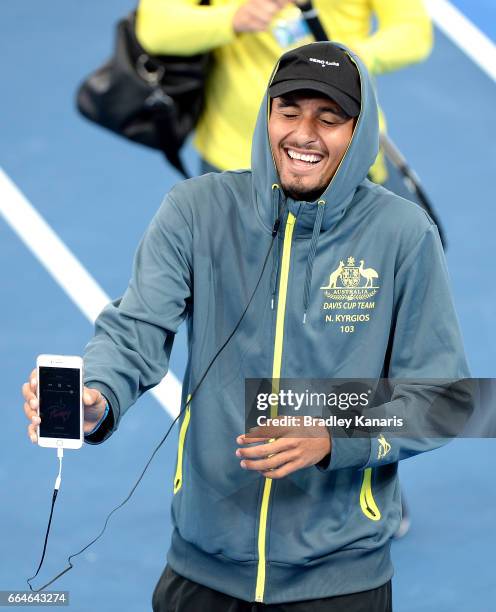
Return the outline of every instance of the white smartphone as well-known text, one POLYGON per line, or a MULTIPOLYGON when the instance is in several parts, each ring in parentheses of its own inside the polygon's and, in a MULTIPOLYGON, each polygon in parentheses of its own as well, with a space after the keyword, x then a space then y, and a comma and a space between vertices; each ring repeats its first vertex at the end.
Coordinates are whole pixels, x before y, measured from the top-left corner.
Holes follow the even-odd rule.
POLYGON ((75 449, 81 448, 83 441, 83 423, 84 419, 82 398, 83 362, 82 358, 77 356, 47 355, 38 355, 37 361, 39 413, 41 422, 37 429, 38 439, 38 444, 43 447, 75 449))

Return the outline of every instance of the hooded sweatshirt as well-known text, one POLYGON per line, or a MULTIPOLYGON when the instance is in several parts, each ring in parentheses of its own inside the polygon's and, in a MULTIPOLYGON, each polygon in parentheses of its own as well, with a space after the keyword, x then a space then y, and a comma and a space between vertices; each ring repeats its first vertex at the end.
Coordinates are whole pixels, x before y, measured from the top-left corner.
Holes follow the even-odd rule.
MULTIPOLYGON (((302 202, 284 196, 268 139, 269 98, 264 95, 253 139, 251 170, 210 174, 180 183, 171 190, 148 228, 136 253, 131 281, 123 297, 108 305, 97 318, 95 335, 85 351, 85 384, 100 389, 112 407, 108 418, 86 441, 97 444, 111 435, 130 406, 165 376, 175 333, 182 321, 187 321, 189 357, 183 384, 183 405, 218 350, 234 329, 253 294, 253 299, 236 332, 216 360, 181 419, 176 470, 171 486, 173 533, 167 562, 182 576, 235 597, 268 604, 328 597, 373 589, 387 582, 393 574, 388 545, 399 524, 401 509, 397 462, 440 445, 432 439, 334 437, 328 466, 311 466, 274 481, 240 467, 235 438, 245 430, 244 384, 246 378, 466 378, 468 373, 441 245, 435 225, 420 207, 365 179, 378 149, 377 104, 367 70, 357 57, 351 54, 361 74, 362 107, 351 142, 335 175, 317 202, 302 202), (281 221, 264 273, 262 265, 271 246, 275 221, 281 214, 281 221), (350 288, 341 280, 353 276, 350 288)), ((392 402, 396 416, 409 416, 422 405, 409 387, 392 402)))

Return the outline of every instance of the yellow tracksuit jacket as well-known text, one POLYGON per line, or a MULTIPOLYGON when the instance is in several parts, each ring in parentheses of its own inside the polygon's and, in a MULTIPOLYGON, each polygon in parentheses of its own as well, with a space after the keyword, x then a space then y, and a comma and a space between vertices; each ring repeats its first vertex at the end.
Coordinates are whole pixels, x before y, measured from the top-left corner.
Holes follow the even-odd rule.
MULTIPOLYGON (((242 0, 211 0, 210 6, 199 6, 195 0, 141 0, 138 8, 137 33, 138 40, 149 53, 189 55, 213 49, 215 63, 208 80, 205 109, 196 130, 195 146, 205 160, 221 169, 248 168, 250 164, 251 139, 259 106, 271 72, 277 60, 288 48, 311 42, 314 38, 301 26, 301 13, 295 5, 290 4, 277 14, 268 30, 260 33, 234 33, 232 26, 233 17, 242 0)), ((382 74, 422 60, 429 54, 432 44, 432 30, 431 23, 421 0, 315 0, 321 21, 333 40, 341 42, 352 48, 362 59, 372 75, 382 74)), ((379 183, 384 179, 381 160, 372 168, 373 178, 379 183)))

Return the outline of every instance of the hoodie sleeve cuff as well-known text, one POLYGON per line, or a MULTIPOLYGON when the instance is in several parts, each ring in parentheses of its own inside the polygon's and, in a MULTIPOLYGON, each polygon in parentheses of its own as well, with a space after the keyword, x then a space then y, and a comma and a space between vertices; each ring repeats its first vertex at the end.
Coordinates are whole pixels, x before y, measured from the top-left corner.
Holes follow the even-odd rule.
POLYGON ((98 429, 105 420, 110 410, 110 408, 108 400, 104 397, 105 401, 105 408, 104 413, 100 419, 91 431, 86 433, 85 435, 90 435, 97 431, 98 429))
POLYGON ((94 381, 94 382, 85 383, 87 387, 99 390, 105 398, 109 407, 108 413, 92 432, 84 436, 85 442, 91 444, 100 444, 110 437, 118 427, 119 415, 119 405, 116 397, 109 387, 102 383, 94 381))
POLYGON ((347 468, 362 469, 368 464, 371 452, 371 440, 367 438, 332 437, 332 446, 331 453, 316 465, 317 469, 324 472, 347 468))

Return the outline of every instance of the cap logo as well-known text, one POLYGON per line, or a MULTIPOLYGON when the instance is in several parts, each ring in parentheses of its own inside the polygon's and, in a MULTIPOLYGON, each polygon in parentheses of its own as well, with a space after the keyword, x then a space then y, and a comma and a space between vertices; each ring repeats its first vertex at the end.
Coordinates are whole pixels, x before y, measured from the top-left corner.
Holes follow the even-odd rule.
POLYGON ((314 58, 309 58, 309 61, 312 62, 316 63, 321 64, 322 67, 329 66, 335 66, 339 67, 341 63, 335 61, 331 62, 330 62, 326 60, 314 58))

